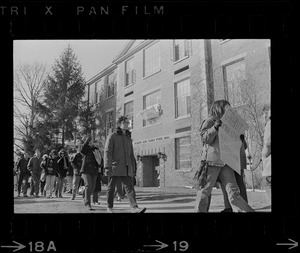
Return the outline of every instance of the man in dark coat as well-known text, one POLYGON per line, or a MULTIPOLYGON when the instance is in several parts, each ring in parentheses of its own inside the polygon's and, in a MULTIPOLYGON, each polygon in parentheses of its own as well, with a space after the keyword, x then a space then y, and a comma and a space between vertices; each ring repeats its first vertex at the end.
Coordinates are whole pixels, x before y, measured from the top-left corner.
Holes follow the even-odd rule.
POLYGON ((107 196, 107 200, 108 204, 107 211, 109 213, 113 213, 113 207, 115 187, 117 182, 121 179, 125 189, 130 205, 131 209, 133 213, 140 213, 145 212, 146 208, 139 208, 136 202, 135 189, 134 191, 133 179, 135 175, 136 168, 132 141, 131 137, 131 133, 128 129, 129 121, 126 117, 122 116, 117 120, 118 127, 115 133, 110 134, 107 138, 105 146, 104 155, 104 168, 106 172, 109 177, 108 181, 107 196))
POLYGON ((29 172, 27 168, 27 163, 28 165, 29 159, 27 153, 23 154, 21 154, 20 159, 17 164, 17 171, 19 171, 18 190, 18 198, 20 195, 21 189, 21 185, 22 187, 22 189, 23 197, 27 197, 27 190, 29 187, 28 180, 29 176, 29 172), (23 184, 23 187, 22 185, 23 184))
POLYGON ((29 160, 27 167, 30 173, 32 178, 35 195, 35 197, 39 197, 39 185, 42 169, 40 166, 42 161, 41 154, 39 149, 38 148, 35 152, 34 156, 29 160))
POLYGON ((82 148, 81 153, 84 155, 82 163, 81 172, 81 177, 83 178, 85 186, 84 198, 85 206, 90 210, 92 210, 91 201, 91 196, 94 191, 95 186, 98 173, 99 165, 96 159, 94 152, 99 152, 99 149, 90 143, 91 139, 91 138, 90 134, 86 139, 82 148))

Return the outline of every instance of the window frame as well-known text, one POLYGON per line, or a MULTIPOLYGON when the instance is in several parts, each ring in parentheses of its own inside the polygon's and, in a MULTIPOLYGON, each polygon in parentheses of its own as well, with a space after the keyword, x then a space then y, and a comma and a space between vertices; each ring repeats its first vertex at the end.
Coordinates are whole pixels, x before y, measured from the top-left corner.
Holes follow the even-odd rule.
POLYGON ((175 171, 191 171, 192 169, 192 137, 189 133, 189 135, 185 135, 179 136, 174 139, 175 145, 175 171), (184 145, 184 147, 190 146, 189 147, 190 155, 189 153, 190 159, 188 160, 180 160, 180 152, 179 145, 178 147, 180 139, 184 139, 182 138, 189 138, 189 142, 190 141, 189 145, 184 145), (190 165, 190 167, 182 168, 181 169, 180 162, 181 161, 189 161, 190 165))
MULTIPOLYGON (((233 108, 239 107, 245 105, 245 103, 243 97, 243 93, 240 81, 238 84, 239 91, 239 97, 238 99, 242 102, 238 103, 230 100, 229 88, 228 85, 230 83, 227 78, 227 68, 234 65, 239 63, 243 63, 244 65, 244 77, 243 81, 248 79, 247 78, 246 59, 245 57, 242 57, 222 65, 223 81, 224 87, 224 91, 226 99, 230 103, 233 108)), ((236 91, 236 87, 233 88, 230 89, 236 91)), ((235 93, 230 96, 234 95, 235 97, 236 93, 235 93)))
POLYGON ((156 74, 157 73, 161 71, 161 53, 160 55, 161 47, 159 41, 156 41, 156 42, 150 45, 144 49, 143 50, 143 77, 144 79, 156 74), (150 73, 146 73, 146 51, 149 50, 155 46, 158 46, 158 67, 157 71, 156 69, 150 73))
POLYGON ((130 126, 131 125, 130 129, 133 129, 134 127, 133 123, 134 121, 134 100, 131 100, 124 103, 124 116, 126 117, 130 120, 131 120, 130 126), (126 105, 130 104, 131 102, 132 104, 132 112, 128 114, 126 114, 126 105), (127 116, 130 115, 131 115, 130 118, 127 116))
MULTIPOLYGON (((185 77, 187 78, 184 78, 175 82, 174 83, 174 88, 175 110, 175 119, 177 119, 190 116, 191 114, 191 92, 190 77, 185 77), (189 108, 186 104, 187 113, 183 115, 179 115, 179 109, 178 104, 179 106, 178 99, 178 84, 185 82, 187 79, 189 82, 189 90, 190 104, 189 108), (190 111, 188 113, 188 107, 190 111)), ((185 99, 187 97, 186 95, 185 99)))
MULTIPOLYGON (((161 89, 156 89, 158 90, 155 90, 143 95, 143 110, 144 110, 151 106, 152 105, 147 106, 146 105, 146 97, 159 92, 160 93, 159 102, 157 103, 161 103, 161 89)), ((159 122, 156 122, 152 124, 150 123, 149 122, 150 121, 146 120, 143 119, 143 121, 142 126, 145 127, 153 126, 159 124, 159 122), (148 121, 148 124, 147 122, 147 121, 148 121)), ((157 121, 157 119, 154 120, 157 121)), ((155 104, 151 104, 153 105, 155 104)))
POLYGON ((191 43, 191 41, 187 39, 179 40, 178 39, 176 40, 177 39, 173 40, 173 58, 174 64, 175 64, 188 58, 189 58, 191 53, 190 52, 190 48, 189 43, 191 43), (187 53, 187 55, 184 55, 181 59, 180 56, 180 47, 179 50, 179 57, 180 58, 176 59, 176 41, 183 41, 183 46, 182 50, 185 52, 183 54, 187 53))

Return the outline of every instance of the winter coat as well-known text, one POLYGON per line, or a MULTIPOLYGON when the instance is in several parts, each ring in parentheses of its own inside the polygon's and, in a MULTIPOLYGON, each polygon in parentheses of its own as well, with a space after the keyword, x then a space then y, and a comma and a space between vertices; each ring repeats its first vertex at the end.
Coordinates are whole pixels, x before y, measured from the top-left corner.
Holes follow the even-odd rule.
POLYGON ((213 117, 208 117, 202 124, 200 130, 201 139, 203 144, 203 147, 201 153, 201 160, 205 160, 209 162, 210 165, 219 166, 225 166, 224 162, 220 159, 220 148, 218 135, 218 131, 215 129, 214 124, 216 119, 213 117))
POLYGON ((42 169, 44 169, 46 175, 53 175, 57 176, 58 168, 58 157, 53 157, 49 156, 51 157, 46 158, 46 160, 42 161, 41 166, 42 169))
POLYGON ((129 176, 134 177, 136 169, 135 166, 135 160, 130 130, 129 132, 128 129, 124 135, 123 132, 119 127, 116 132, 109 135, 106 141, 104 153, 104 168, 109 170, 110 176, 129 176))
POLYGON ((73 168, 71 164, 71 160, 74 160, 72 159, 74 158, 69 156, 68 161, 69 161, 67 174, 65 175, 69 176, 73 176, 73 168))
POLYGON ((27 167, 29 171, 30 171, 34 174, 40 175, 42 171, 42 168, 40 166, 42 160, 41 156, 40 158, 38 158, 35 156, 31 158, 28 163, 27 167))
POLYGON ((67 157, 60 157, 58 161, 58 165, 57 176, 60 177, 66 177, 66 176, 68 169, 69 165, 69 161, 67 157), (65 163, 64 161, 65 159, 65 163))
POLYGON ((80 172, 82 165, 83 157, 82 153, 78 152, 80 153, 76 153, 76 154, 72 160, 71 159, 71 164, 73 168, 73 174, 79 176, 81 175, 81 172, 80 172))
MULTIPOLYGON (((200 130, 201 139, 203 144, 208 144, 203 146, 201 153, 201 160, 204 160, 209 161, 210 166, 211 165, 218 166, 225 166, 224 162, 219 158, 221 157, 220 150, 218 132, 215 128, 214 125, 216 119, 213 117, 209 117, 203 122, 201 127, 200 130), (206 156, 207 153, 207 158, 206 156)), ((241 169, 246 169, 246 165, 247 163, 245 150, 248 146, 245 140, 241 145, 240 152, 240 159, 241 169)))
POLYGON ((267 177, 267 176, 271 176, 271 120, 269 120, 266 125, 265 127, 264 138, 264 144, 262 152, 262 156, 263 166, 262 176, 267 177))
POLYGON ((29 174, 29 172, 27 168, 27 166, 29 161, 28 157, 27 159, 23 158, 19 160, 17 164, 17 170, 21 171, 20 172, 20 173, 25 174, 29 174))
POLYGON ((84 155, 81 168, 81 172, 84 173, 93 175, 97 175, 99 166, 95 158, 93 151, 99 148, 90 146, 88 142, 85 142, 82 148, 81 153, 84 155))

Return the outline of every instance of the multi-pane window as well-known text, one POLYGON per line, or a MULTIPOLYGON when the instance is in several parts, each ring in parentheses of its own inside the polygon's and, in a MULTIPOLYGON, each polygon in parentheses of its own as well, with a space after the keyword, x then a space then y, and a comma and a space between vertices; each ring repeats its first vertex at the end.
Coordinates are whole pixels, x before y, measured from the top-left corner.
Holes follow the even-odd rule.
POLYGON ((99 84, 97 81, 95 84, 95 91, 94 89, 95 95, 95 102, 96 104, 99 103, 99 95, 98 91, 99 87, 98 88, 99 84))
POLYGON ((174 40, 174 61, 176 61, 180 60, 189 56, 189 52, 190 40, 174 40))
MULTIPOLYGON (((144 110, 148 108, 153 105, 160 104, 161 100, 161 91, 159 90, 154 92, 153 92, 143 97, 143 108, 144 110)), ((148 120, 143 120, 143 126, 146 126, 155 124, 157 121, 157 119, 155 117, 154 119, 148 120)))
POLYGON ((224 80, 225 86, 225 90, 227 95, 227 99, 233 107, 239 106, 244 104, 242 91, 245 89, 246 71, 245 63, 244 59, 235 62, 224 66, 223 67, 224 80))
POLYGON ((184 137, 176 138, 175 141, 175 153, 176 165, 175 169, 178 170, 191 169, 192 165, 191 160, 191 136, 186 136, 184 137))
POLYGON ((107 98, 108 98, 114 95, 115 84, 116 78, 116 74, 114 73, 112 73, 108 75, 107 78, 107 98))
POLYGON ((146 77, 160 71, 160 46, 159 42, 155 43, 155 44, 144 50, 144 77, 146 77))
POLYGON ((185 80, 175 83, 175 118, 183 116, 188 115, 191 113, 191 106, 190 87, 190 81, 189 79, 185 79, 185 80))
POLYGON ((113 130, 113 125, 114 127, 113 120, 113 111, 111 111, 107 113, 106 116, 106 135, 110 134, 113 130))
POLYGON ((125 116, 129 119, 130 123, 129 128, 132 129, 133 129, 133 101, 131 101, 124 104, 124 116, 125 116))
POLYGON ((135 72, 133 62, 133 58, 130 59, 125 62, 125 81, 124 85, 127 86, 135 83, 135 72))

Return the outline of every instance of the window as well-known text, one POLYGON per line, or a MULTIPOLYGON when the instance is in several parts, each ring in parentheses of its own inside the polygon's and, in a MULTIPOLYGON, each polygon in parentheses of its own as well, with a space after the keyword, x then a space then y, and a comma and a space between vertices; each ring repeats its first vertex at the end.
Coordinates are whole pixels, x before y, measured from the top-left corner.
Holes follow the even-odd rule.
POLYGON ((98 86, 99 86, 97 82, 95 84, 95 92, 94 90, 95 94, 94 99, 96 104, 99 103, 99 98, 98 95, 99 97, 98 90, 99 89, 98 86))
MULTIPOLYGON (((159 90, 154 92, 153 92, 143 97, 143 108, 144 110, 149 107, 156 104, 160 104, 161 100, 161 91, 159 90)), ((153 124, 157 123, 157 118, 150 120, 143 120, 143 126, 153 125, 153 124)))
POLYGON ((185 80, 175 83, 175 118, 181 117, 182 116, 189 115, 191 112, 191 106, 190 87, 190 81, 189 79, 185 79, 185 80))
POLYGON ((246 71, 244 58, 240 60, 235 62, 227 65, 223 67, 224 80, 225 92, 227 99, 230 103, 232 107, 234 107, 239 106, 244 104, 243 96, 242 91, 246 88, 245 80, 246 82, 246 71))
POLYGON ((175 169, 178 170, 191 169, 192 166, 191 161, 191 136, 186 136, 184 137, 176 138, 175 141, 175 153, 176 165, 175 169))
POLYGON ((114 125, 113 122, 113 111, 111 111, 107 113, 106 116, 106 135, 110 134, 113 130, 114 125))
POLYGON ((116 74, 114 73, 112 73, 108 75, 107 78, 107 98, 108 98, 114 95, 115 84, 116 78, 116 74))
POLYGON ((160 71, 160 45, 159 43, 155 43, 155 44, 148 48, 144 50, 144 77, 146 77, 160 71))
POLYGON ((125 62, 125 87, 135 83, 135 72, 133 64, 133 58, 131 58, 131 59, 125 62))
POLYGON ((174 49, 173 54, 174 52, 174 58, 173 58, 175 62, 185 58, 189 56, 190 46, 190 40, 174 40, 174 49))
POLYGON ((94 83, 90 85, 90 105, 93 105, 95 102, 95 95, 94 91, 95 87, 95 84, 94 83))
POLYGON ((125 116, 129 119, 130 123, 129 128, 132 129, 133 129, 133 101, 131 101, 124 104, 124 116, 125 116))

